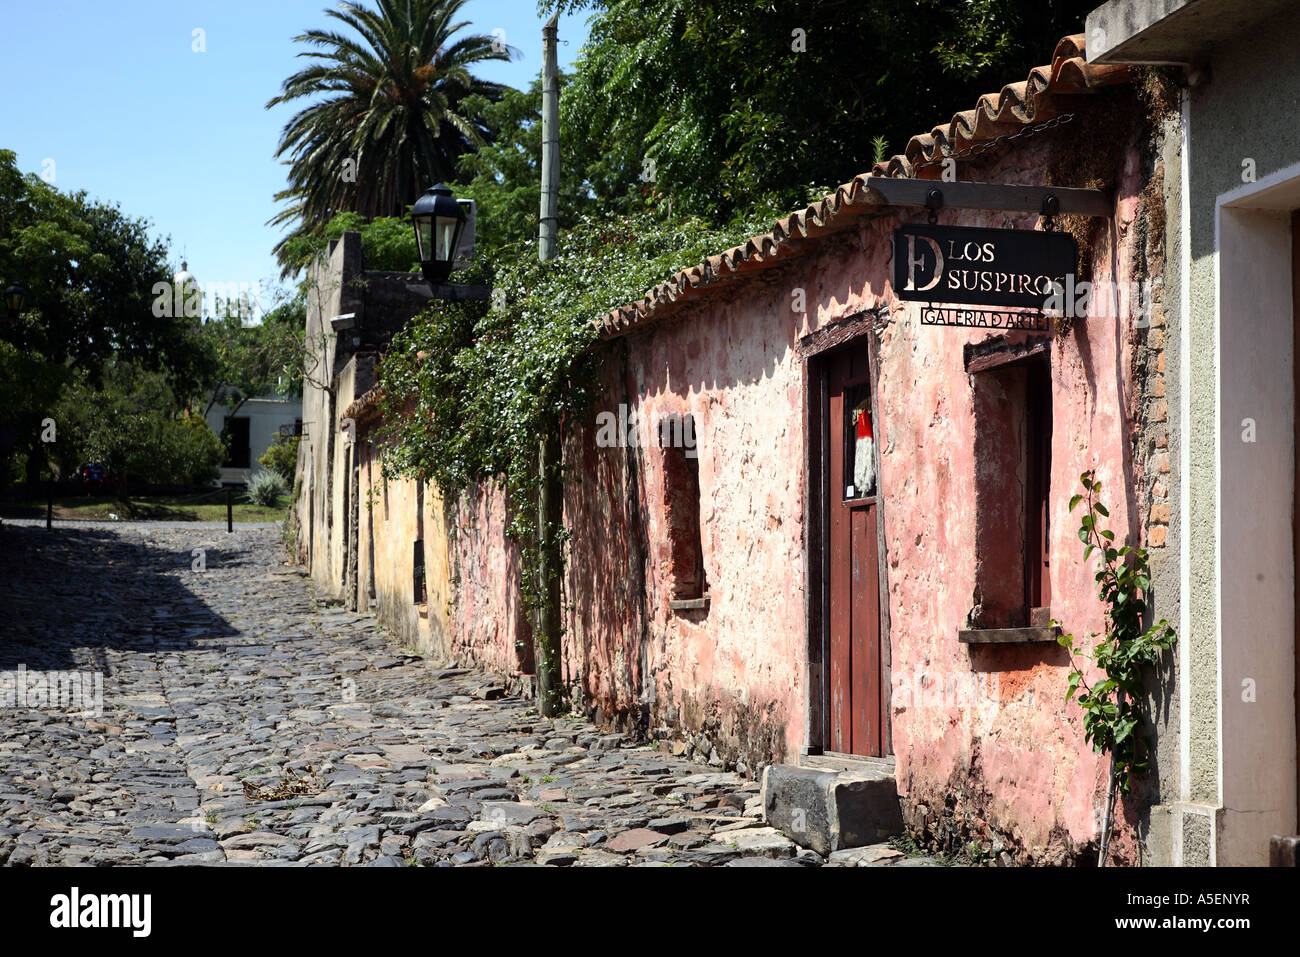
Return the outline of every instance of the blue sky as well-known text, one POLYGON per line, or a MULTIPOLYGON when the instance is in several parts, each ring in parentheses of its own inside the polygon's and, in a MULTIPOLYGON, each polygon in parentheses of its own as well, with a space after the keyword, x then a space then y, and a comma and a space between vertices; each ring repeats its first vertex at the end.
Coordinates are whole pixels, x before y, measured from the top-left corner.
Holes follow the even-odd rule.
MULTIPOLYGON (((54 174, 53 184, 66 191, 84 189, 95 198, 119 203, 126 214, 152 221, 154 235, 169 239, 175 265, 184 256, 201 283, 276 283, 279 271, 270 252, 281 233, 265 224, 278 210, 271 196, 285 186, 284 168, 273 156, 283 124, 296 108, 291 104, 264 110, 285 77, 303 65, 292 37, 306 29, 335 22, 323 14, 329 0, 9 0, 3 4, 4 37, 0 65, 0 147, 16 151, 21 171, 54 174), (195 28, 204 30, 205 52, 193 52, 195 28)), ((541 23, 535 0, 471 0, 462 11, 477 32, 505 31, 505 41, 524 53, 513 63, 484 65, 484 78, 523 88, 541 71, 541 23)), ((560 67, 571 66, 586 35, 586 13, 560 18, 560 67)))

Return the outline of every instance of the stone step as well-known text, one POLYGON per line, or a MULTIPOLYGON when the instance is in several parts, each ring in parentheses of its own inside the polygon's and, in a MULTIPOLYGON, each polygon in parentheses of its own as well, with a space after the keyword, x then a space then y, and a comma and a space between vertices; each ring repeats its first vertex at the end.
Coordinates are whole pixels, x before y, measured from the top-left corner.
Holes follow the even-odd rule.
POLYGON ((871 757, 830 753, 800 755, 800 766, 825 770, 846 771, 878 770, 893 774, 895 767, 895 760, 893 756, 883 757, 871 757))
POLYGON ((821 768, 771 764, 764 770, 762 782, 763 808, 766 822, 779 830, 796 843, 825 856, 835 851, 877 843, 903 832, 903 824, 894 775, 891 771, 869 765, 844 771, 821 768))

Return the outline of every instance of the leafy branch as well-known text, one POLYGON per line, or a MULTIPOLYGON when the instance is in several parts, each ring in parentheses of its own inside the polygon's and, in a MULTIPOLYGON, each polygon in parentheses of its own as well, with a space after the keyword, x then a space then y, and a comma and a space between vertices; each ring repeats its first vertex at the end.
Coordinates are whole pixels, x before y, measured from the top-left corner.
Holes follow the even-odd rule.
POLYGON ((394 337, 378 368, 383 426, 378 431, 386 475, 416 477, 435 482, 447 502, 490 481, 505 491, 509 517, 508 534, 521 548, 521 592, 535 629, 547 582, 541 581, 544 551, 564 548, 570 535, 561 522, 541 520, 537 506, 539 490, 548 479, 568 484, 578 481, 571 461, 547 461, 545 476, 539 472, 538 440, 547 436, 575 436, 589 423, 599 401, 609 401, 601 385, 598 322, 609 310, 638 300, 655 283, 769 227, 771 219, 757 217, 715 230, 696 218, 665 221, 652 210, 614 219, 582 219, 563 234, 558 257, 540 263, 533 243, 501 250, 476 262, 473 280, 494 289, 491 301, 465 302, 435 301, 394 337))
POLYGON ((1147 627, 1150 580, 1147 549, 1126 545, 1116 547, 1114 531, 1101 527, 1099 519, 1109 518, 1109 511, 1098 498, 1103 487, 1091 469, 1079 476, 1084 492, 1073 495, 1068 506, 1072 513, 1081 502, 1086 506, 1077 535, 1084 544, 1085 562, 1096 552, 1101 558, 1095 575, 1100 597, 1106 608, 1106 625, 1104 637, 1093 631, 1091 639, 1099 639, 1089 652, 1072 634, 1062 634, 1057 641, 1070 652, 1073 669, 1069 674, 1066 702, 1075 697, 1084 711, 1084 735, 1095 751, 1110 754, 1111 766, 1100 861, 1104 865, 1114 794, 1130 794, 1133 778, 1148 770, 1144 739, 1139 729, 1144 717, 1144 668, 1158 666, 1162 654, 1175 646, 1176 634, 1165 618, 1147 627), (1091 659, 1106 677, 1090 684, 1074 656, 1091 659))

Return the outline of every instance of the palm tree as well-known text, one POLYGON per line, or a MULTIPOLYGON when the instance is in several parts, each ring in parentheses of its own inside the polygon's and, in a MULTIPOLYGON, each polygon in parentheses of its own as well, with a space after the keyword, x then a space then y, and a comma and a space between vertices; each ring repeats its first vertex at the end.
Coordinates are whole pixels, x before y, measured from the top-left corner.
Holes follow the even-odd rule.
POLYGON ((453 36, 470 24, 452 20, 468 0, 378 0, 376 11, 349 2, 324 12, 358 33, 359 37, 313 28, 294 39, 315 48, 298 54, 318 61, 289 77, 266 107, 310 97, 316 100, 295 114, 284 127, 276 157, 287 156, 289 186, 274 197, 290 204, 269 222, 274 225, 296 224, 296 228, 274 249, 286 272, 294 268, 285 245, 320 228, 337 212, 351 210, 366 217, 401 216, 427 186, 454 177, 457 158, 491 141, 492 131, 466 104, 498 101, 506 87, 473 77, 470 67, 486 60, 509 60, 519 52, 488 35, 453 36))

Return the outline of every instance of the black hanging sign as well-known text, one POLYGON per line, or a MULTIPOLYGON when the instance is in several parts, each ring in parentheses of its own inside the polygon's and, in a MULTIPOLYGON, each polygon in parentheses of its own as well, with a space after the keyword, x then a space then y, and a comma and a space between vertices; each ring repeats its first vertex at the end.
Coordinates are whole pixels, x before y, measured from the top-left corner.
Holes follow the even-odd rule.
MULTIPOLYGON (((1064 289, 1066 276, 1075 272, 1078 248, 1069 234, 1026 230, 1009 230, 914 224, 897 227, 894 236, 894 293, 902 300, 982 306, 1004 306, 1044 311, 1057 283, 1064 289)), ((994 315, 988 310, 946 310, 985 316, 994 315)), ((965 325, 991 325, 987 320, 943 323, 965 325)))

